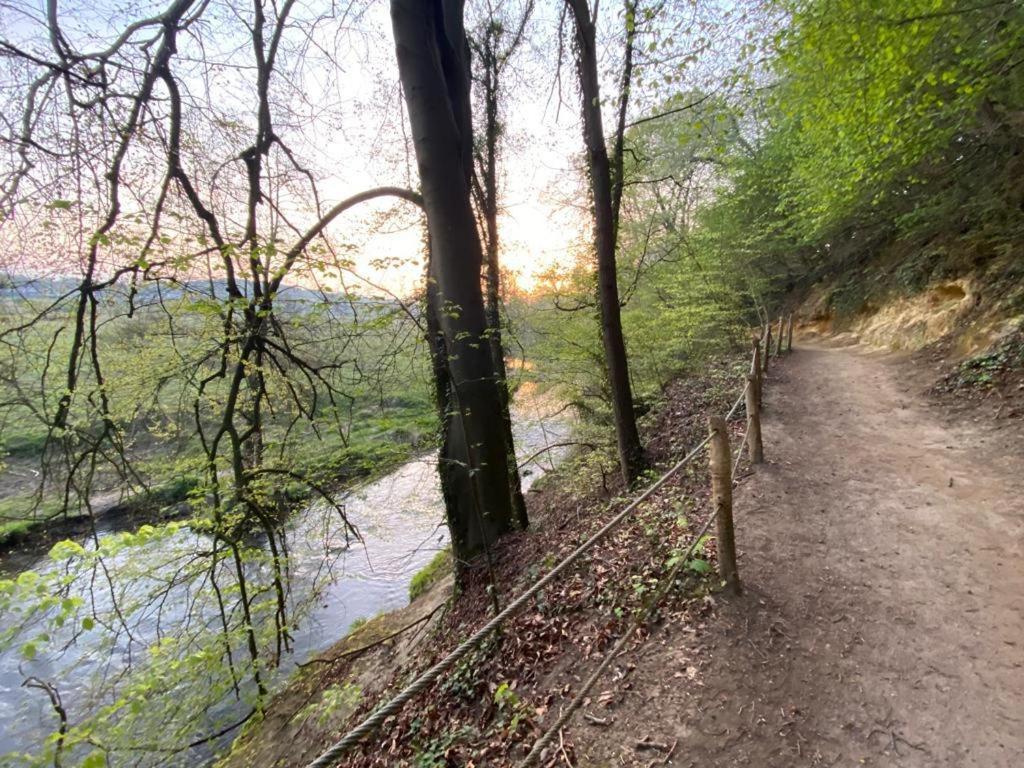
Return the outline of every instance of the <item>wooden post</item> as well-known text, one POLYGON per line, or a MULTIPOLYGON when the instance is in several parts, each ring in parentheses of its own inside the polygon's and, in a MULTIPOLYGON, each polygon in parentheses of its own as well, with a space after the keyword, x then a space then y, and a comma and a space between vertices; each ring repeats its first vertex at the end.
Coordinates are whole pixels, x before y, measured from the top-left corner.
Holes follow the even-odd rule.
POLYGON ((750 373, 754 378, 754 384, 756 396, 756 400, 759 408, 762 402, 762 377, 760 348, 761 338, 754 338, 753 343, 753 353, 750 373))
POLYGON ((758 401, 758 377, 754 375, 747 375, 748 384, 745 397, 747 418, 747 443, 749 450, 751 464, 763 464, 763 448, 760 417, 760 405, 758 401))
POLYGON ((784 336, 784 318, 781 314, 778 321, 778 338, 776 344, 776 352, 775 350, 776 357, 781 356, 783 350, 784 336))
POLYGON ((789 316, 788 330, 787 351, 792 353, 793 333, 794 321, 794 317, 791 312, 789 316))
POLYGON ((716 516, 717 530, 717 547, 720 573, 732 592, 737 595, 741 593, 741 588, 736 561, 734 530, 732 512, 732 492, 731 455, 726 421, 722 417, 713 416, 708 418, 711 433, 710 452, 710 470, 712 485, 712 505, 716 516))
POLYGON ((767 374, 769 367, 769 360, 771 356, 772 338, 772 327, 770 322, 765 326, 763 363, 763 372, 767 374))

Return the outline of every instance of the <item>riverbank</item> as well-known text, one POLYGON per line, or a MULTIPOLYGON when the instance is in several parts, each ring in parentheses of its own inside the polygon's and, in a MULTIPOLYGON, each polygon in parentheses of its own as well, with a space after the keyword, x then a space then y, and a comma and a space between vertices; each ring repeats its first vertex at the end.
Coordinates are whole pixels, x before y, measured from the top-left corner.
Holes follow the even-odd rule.
MULTIPOLYGON (((46 555, 23 565, 24 572, 4 584, 0 599, 9 621, 0 650, 0 716, 7 726, 0 735, 0 753, 40 754, 59 721, 47 697, 22 684, 32 676, 50 681, 60 695, 75 737, 82 732, 123 749, 152 756, 164 765, 164 751, 174 750, 177 757, 168 764, 207 764, 236 734, 229 724, 239 722, 250 710, 256 695, 251 680, 240 679, 236 696, 230 670, 219 663, 223 642, 216 630, 217 594, 209 588, 209 537, 186 525, 143 526, 137 533, 105 531, 106 521, 97 521, 97 536, 66 544, 56 559, 46 555), (178 678, 153 680, 154 660, 163 662, 171 655, 180 660, 178 678), (103 716, 103 702, 124 702, 137 688, 140 706, 128 703, 118 719, 103 716), (149 718, 136 728, 125 725, 131 717, 149 718), (202 746, 177 753, 182 745, 194 742, 202 746), (187 699, 188 715, 175 713, 187 699), (107 727, 120 729, 111 737, 107 727)), ((375 616, 408 605, 411 580, 447 543, 435 456, 420 454, 387 472, 353 486, 338 496, 346 518, 362 536, 355 542, 335 507, 317 502, 303 506, 287 522, 289 648, 285 650, 265 678, 271 691, 285 683, 298 665, 327 649, 352 627, 373 628, 375 616)), ((524 488, 563 458, 573 422, 563 403, 545 393, 528 391, 516 400, 514 415, 518 449, 533 472, 524 477, 524 488)), ((265 611, 272 596, 267 541, 255 536, 246 543, 246 581, 266 597, 250 604, 265 611)), ((234 576, 222 561, 216 580, 222 591, 234 576)), ((274 631, 270 616, 262 618, 261 630, 274 631)))
MULTIPOLYGON (((90 534, 98 527, 105 533, 135 530, 142 525, 153 525, 181 519, 191 514, 190 496, 199 485, 197 477, 183 476, 157 484, 148 490, 124 495, 112 490, 90 501, 91 512, 63 513, 54 494, 47 495, 41 504, 35 505, 35 495, 0 499, 0 555, 0 573, 16 572, 44 555, 53 544, 64 539, 76 539, 90 534), (19 501, 35 509, 16 514, 19 501)), ((318 486, 336 494, 349 492, 388 474, 404 463, 428 453, 420 440, 406 442, 392 442, 333 452, 309 469, 316 472, 318 486), (320 476, 331 478, 329 482, 319 482, 320 476)), ((296 508, 316 497, 308 485, 294 482, 283 488, 288 504, 296 508)))
MULTIPOLYGON (((706 511, 707 483, 705 463, 697 462, 664 486, 626 523, 539 598, 535 606, 509 622, 502 634, 465 660, 438 685, 413 699, 385 730, 345 762, 354 766, 481 764, 503 767, 522 755, 517 751, 580 683, 581 666, 608 648, 659 583, 674 552, 689 544, 706 511)), ((450 583, 441 581, 408 608, 368 624, 323 653, 273 699, 263 718, 249 723, 221 765, 225 768, 253 765, 302 766, 421 669, 440 658, 491 615, 485 572, 471 574, 457 601, 450 601, 450 583)), ((577 453, 535 485, 527 495, 532 528, 504 539, 494 553, 494 571, 499 601, 506 602, 597 529, 624 503, 611 446, 577 453)), ((725 413, 737 396, 746 366, 745 354, 711 363, 700 373, 680 378, 665 388, 661 402, 644 418, 643 429, 653 467, 668 466, 706 434, 708 413, 725 413)), ((696 625, 714 603, 713 584, 706 580, 715 553, 701 551, 660 611, 659 619, 696 625)), ((601 706, 615 696, 595 692, 601 706)))

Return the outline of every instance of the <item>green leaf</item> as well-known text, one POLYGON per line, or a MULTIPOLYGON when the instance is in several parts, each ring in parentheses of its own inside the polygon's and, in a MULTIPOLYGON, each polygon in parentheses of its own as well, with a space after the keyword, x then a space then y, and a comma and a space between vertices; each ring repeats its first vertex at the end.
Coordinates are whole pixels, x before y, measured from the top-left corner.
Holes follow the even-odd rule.
POLYGON ((695 573, 702 574, 709 572, 711 570, 711 566, 708 561, 698 558, 692 558, 687 564, 687 568, 695 573))

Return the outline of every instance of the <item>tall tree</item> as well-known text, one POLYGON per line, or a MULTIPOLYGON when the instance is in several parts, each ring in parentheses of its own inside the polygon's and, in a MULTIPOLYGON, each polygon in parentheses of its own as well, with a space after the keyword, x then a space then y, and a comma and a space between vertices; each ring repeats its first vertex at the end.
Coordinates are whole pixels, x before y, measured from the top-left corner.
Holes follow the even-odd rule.
POLYGON ((529 0, 516 19, 509 19, 501 7, 488 2, 485 18, 470 40, 474 55, 473 79, 478 88, 480 134, 475 153, 474 195, 483 226, 485 271, 485 312, 488 325, 491 354, 498 381, 498 390, 503 402, 505 436, 509 451, 510 469, 509 479, 513 502, 524 527, 528 519, 518 471, 515 465, 515 446, 510 409, 511 393, 508 384, 502 336, 500 260, 500 247, 498 223, 499 203, 499 159, 503 122, 501 117, 502 83, 506 66, 523 39, 526 24, 533 10, 534 0, 529 0))
POLYGON ((500 535, 520 527, 524 522, 517 513, 510 489, 509 449, 504 429, 493 429, 505 419, 492 355, 480 278, 484 255, 471 203, 473 148, 469 55, 464 25, 464 0, 391 0, 391 14, 400 77, 409 114, 429 234, 431 259, 428 279, 436 293, 435 306, 447 372, 447 392, 438 393, 448 402, 439 467, 455 557, 463 563, 481 553, 500 535))
MULTIPOLYGON (((633 406, 631 385, 621 319, 621 308, 617 278, 616 250, 618 210, 622 187, 622 139, 618 138, 615 144, 617 157, 614 176, 604 133, 596 45, 596 21, 586 0, 565 0, 574 20, 577 71, 581 96, 584 138, 593 199, 594 241, 597 260, 598 295, 601 323, 601 332, 611 396, 619 459, 623 478, 628 484, 637 478, 645 463, 633 406)), ((626 55, 619 109, 619 134, 624 131, 632 64, 635 4, 627 3, 626 26, 626 55)))
MULTIPOLYGON (((104 702, 116 679, 115 708, 80 712, 68 742, 84 743, 103 728, 104 752, 172 754, 231 694, 263 705, 266 675, 290 647, 290 633, 305 609, 290 587, 287 515, 299 499, 318 494, 341 516, 346 536, 353 533, 329 485, 342 465, 294 459, 298 445, 330 428, 347 445, 343 408, 355 398, 348 390, 364 378, 352 356, 360 325, 329 313, 289 312, 285 289, 326 275, 327 229, 362 202, 396 196, 418 205, 419 194, 385 186, 355 194, 328 209, 301 148, 313 139, 299 131, 298 105, 314 96, 281 86, 288 75, 306 83, 302 69, 318 58, 309 42, 324 17, 292 1, 222 4, 185 0, 163 0, 164 9, 121 7, 96 28, 50 1, 38 16, 20 12, 17 26, 0 19, 0 76, 6 115, 21 114, 0 126, 0 228, 5 246, 5 270, 22 252, 27 273, 45 275, 49 251, 63 273, 81 270, 72 289, 58 288, 52 301, 23 302, 15 323, 3 323, 0 338, 7 360, 35 355, 29 342, 42 335, 48 352, 39 368, 7 368, 0 420, 26 409, 45 428, 34 505, 56 499, 61 512, 93 515, 95 498, 115 490, 137 500, 143 491, 168 490, 176 500, 189 492, 190 525, 203 534, 170 580, 158 577, 159 557, 143 578, 103 564, 112 554, 94 527, 90 564, 72 556, 91 576, 54 586, 53 594, 93 605, 91 619, 126 653, 112 656, 90 698, 104 702), (180 626, 160 635, 161 680, 148 688, 144 659, 155 659, 143 595, 181 611, 180 626), (138 711, 130 702, 134 690, 174 691, 138 711), (10 398, 7 387, 31 375, 40 394, 10 398), (174 711, 156 734, 133 725, 174 711), (62 378, 56 398, 47 394, 59 364, 62 378), (103 589, 103 604, 76 595, 103 589), (214 70, 236 72, 234 79, 205 78, 214 70), (330 342, 344 334, 344 353, 330 342), (178 601, 178 588, 198 597, 178 601), (172 454, 170 431, 181 452, 172 454)), ((120 560, 148 570, 148 554, 120 560)))

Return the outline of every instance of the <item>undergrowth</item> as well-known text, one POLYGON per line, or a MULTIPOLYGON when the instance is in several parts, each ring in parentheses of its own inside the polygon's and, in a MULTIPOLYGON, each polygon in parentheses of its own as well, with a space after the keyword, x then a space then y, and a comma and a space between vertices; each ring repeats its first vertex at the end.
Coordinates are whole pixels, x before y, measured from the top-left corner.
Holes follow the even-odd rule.
POLYGON ((412 578, 409 585, 409 598, 410 602, 415 600, 446 575, 451 573, 453 564, 450 547, 438 552, 429 563, 416 573, 412 578))
MULTIPOLYGON (((510 765, 518 758, 518 746, 533 742, 551 713, 570 699, 578 682, 645 607, 692 541, 707 512, 708 483, 706 459, 701 458, 686 467, 542 594, 532 605, 459 663, 435 688, 415 698, 390 722, 383 742, 352 755, 347 764, 364 768, 385 766, 510 765)), ((521 592, 602 525, 636 493, 623 490, 614 473, 615 455, 610 449, 582 451, 548 476, 542 491, 529 493, 532 530, 507 537, 494 553, 494 574, 502 606, 521 592)), ((705 435, 708 413, 725 413, 739 394, 746 354, 708 364, 702 372, 678 380, 666 387, 657 407, 642 421, 655 477, 705 435)), ((668 614, 674 623, 687 621, 711 608, 704 598, 718 588, 714 548, 704 536, 662 604, 654 606, 654 618, 636 639, 641 640, 668 614)), ((491 615, 487 570, 469 571, 461 587, 461 595, 427 642, 415 667, 421 670, 441 657, 491 615)), ((398 670, 381 698, 391 696, 416 673, 413 669, 398 670)), ((426 583, 441 566, 440 556, 422 572, 419 581, 426 583)), ((353 723, 374 705, 369 700, 353 717, 353 723)))
POLYGON ((1009 377, 1024 372, 1024 329, 1019 329, 992 349, 963 361, 940 381, 935 390, 950 392, 966 390, 992 390, 1006 382, 1009 377))

